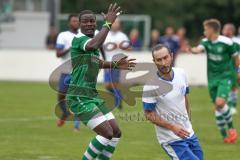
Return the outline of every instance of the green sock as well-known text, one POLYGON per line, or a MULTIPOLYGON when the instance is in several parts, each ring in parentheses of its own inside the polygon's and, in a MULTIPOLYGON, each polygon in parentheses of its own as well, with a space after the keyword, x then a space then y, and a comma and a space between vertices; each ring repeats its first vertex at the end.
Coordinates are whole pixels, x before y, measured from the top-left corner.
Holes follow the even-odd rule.
POLYGON ((82 160, 90 160, 94 159, 102 152, 105 147, 106 149, 106 147, 110 141, 110 140, 107 139, 99 135, 97 135, 90 143, 88 147, 83 156, 82 160))
POLYGON ((108 145, 97 158, 96 160, 110 160, 110 159, 112 156, 118 143, 120 139, 121 138, 112 138, 108 145))
POLYGON ((216 123, 223 138, 227 137, 227 133, 225 127, 226 122, 224 118, 225 117, 223 117, 221 112, 216 110, 215 113, 216 123))
POLYGON ((224 118, 226 122, 229 129, 231 128, 235 128, 233 126, 233 121, 232 116, 230 111, 230 107, 229 109, 228 105, 226 105, 221 109, 220 113, 221 111, 222 115, 224 118))

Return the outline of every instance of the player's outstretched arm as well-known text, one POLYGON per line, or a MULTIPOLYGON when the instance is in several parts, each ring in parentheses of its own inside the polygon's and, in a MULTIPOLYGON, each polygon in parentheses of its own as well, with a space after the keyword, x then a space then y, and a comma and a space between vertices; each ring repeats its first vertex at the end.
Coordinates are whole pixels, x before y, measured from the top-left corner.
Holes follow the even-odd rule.
POLYGON ((204 48, 200 46, 195 47, 189 48, 189 52, 195 54, 203 53, 204 52, 204 48))
POLYGON ((105 22, 102 28, 96 36, 89 41, 86 45, 86 50, 95 50, 100 48, 104 42, 108 33, 111 28, 112 22, 113 24, 118 15, 121 11, 119 10, 122 8, 115 3, 114 5, 110 4, 107 14, 102 13, 103 17, 105 22))
POLYGON ((56 56, 58 57, 62 57, 66 55, 70 50, 71 49, 56 49, 56 56))
POLYGON ((128 70, 132 70, 133 66, 134 68, 136 64, 134 61, 137 59, 128 59, 128 57, 126 56, 122 58, 118 61, 114 61, 110 62, 100 60, 100 67, 103 68, 108 69, 106 68, 119 69, 128 70))
POLYGON ((189 132, 185 130, 183 126, 179 124, 174 124, 170 123, 163 119, 159 116, 157 114, 155 111, 149 111, 145 110, 145 115, 148 120, 155 124, 159 126, 167 129, 172 131, 176 135, 182 138, 187 138, 191 135, 190 134, 189 132))

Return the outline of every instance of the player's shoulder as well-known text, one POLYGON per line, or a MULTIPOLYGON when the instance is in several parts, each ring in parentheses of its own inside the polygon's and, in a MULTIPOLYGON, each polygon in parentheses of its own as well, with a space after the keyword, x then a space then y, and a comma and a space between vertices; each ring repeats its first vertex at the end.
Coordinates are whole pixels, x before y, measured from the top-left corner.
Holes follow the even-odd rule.
POLYGON ((229 38, 225 36, 220 35, 218 38, 218 42, 224 43, 224 44, 228 45, 232 45, 233 43, 233 41, 229 38))
POLYGON ((204 39, 201 39, 201 43, 204 44, 210 43, 208 42, 210 41, 206 38, 202 38, 204 39))
POLYGON ((233 42, 239 44, 240 46, 240 39, 236 37, 233 37, 232 40, 233 42))
POLYGON ((185 78, 186 77, 186 73, 184 69, 182 69, 184 68, 174 67, 172 68, 175 76, 180 77, 184 77, 185 78))
POLYGON ((75 36, 74 38, 76 39, 79 39, 83 37, 88 37, 86 35, 80 32, 76 35, 75 36))
POLYGON ((174 72, 179 73, 185 73, 185 70, 182 68, 176 67, 174 67, 172 68, 174 72))

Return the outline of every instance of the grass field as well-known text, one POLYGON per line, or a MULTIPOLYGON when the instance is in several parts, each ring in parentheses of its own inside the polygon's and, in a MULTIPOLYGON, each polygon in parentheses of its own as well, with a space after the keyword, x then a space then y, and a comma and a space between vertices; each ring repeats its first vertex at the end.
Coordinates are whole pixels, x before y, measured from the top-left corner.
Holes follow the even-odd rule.
MULTIPOLYGON (((62 128, 56 127, 56 118, 54 112, 54 108, 56 101, 56 93, 51 89, 47 83, 4 82, 0 82, 0 160, 80 160, 85 149, 94 134, 91 130, 82 125, 80 133, 76 133, 72 131, 73 124, 69 122, 62 128)), ((161 148, 156 139, 153 125, 145 121, 138 122, 135 117, 130 121, 130 115, 135 115, 143 110, 139 99, 137 105, 133 107, 125 106, 123 112, 114 111, 118 118, 118 121, 123 134, 121 141, 112 159, 115 160, 165 160, 169 159, 161 148)), ((206 160, 240 160, 240 143, 232 144, 223 144, 215 123, 213 112, 213 107, 211 103, 207 92, 207 88, 201 88, 191 87, 190 101, 190 105, 192 113, 192 120, 193 126, 199 138, 204 151, 206 160)), ((240 115, 236 115, 234 118, 236 128, 240 128, 240 115)))

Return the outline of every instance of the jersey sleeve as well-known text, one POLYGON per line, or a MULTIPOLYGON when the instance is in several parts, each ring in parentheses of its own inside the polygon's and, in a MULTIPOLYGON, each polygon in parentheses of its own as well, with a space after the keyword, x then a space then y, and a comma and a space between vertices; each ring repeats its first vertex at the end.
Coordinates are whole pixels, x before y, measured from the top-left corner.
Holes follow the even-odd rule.
POLYGON ((188 81, 187 75, 185 71, 183 70, 182 69, 184 78, 186 88, 185 89, 185 95, 189 94, 190 91, 188 81))
POLYGON ((200 43, 197 47, 198 47, 204 50, 204 51, 208 51, 206 49, 206 46, 205 39, 202 39, 200 43))
POLYGON ((155 96, 154 95, 154 90, 151 86, 147 85, 145 85, 143 89, 142 101, 143 103, 143 109, 146 111, 155 111, 157 101, 155 96))
POLYGON ((79 48, 81 50, 86 51, 86 47, 87 43, 92 39, 86 36, 80 36, 82 37, 77 37, 73 39, 72 43, 72 47, 77 48, 79 48))
POLYGON ((56 47, 55 45, 56 49, 64 49, 65 48, 64 37, 63 33, 60 33, 57 38, 56 45, 56 47))
POLYGON ((228 46, 228 50, 230 55, 233 56, 233 57, 238 55, 238 52, 236 47, 233 42, 232 44, 228 46))

